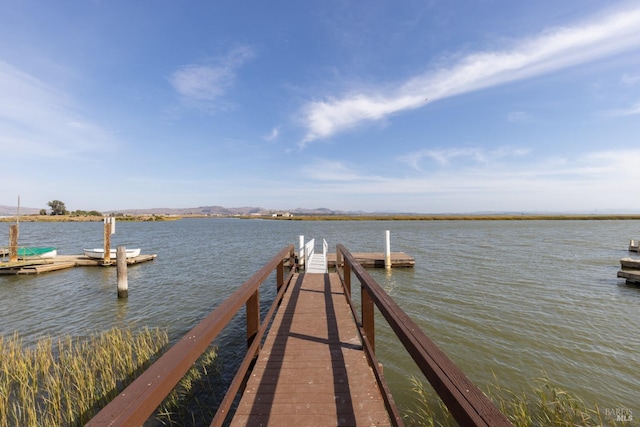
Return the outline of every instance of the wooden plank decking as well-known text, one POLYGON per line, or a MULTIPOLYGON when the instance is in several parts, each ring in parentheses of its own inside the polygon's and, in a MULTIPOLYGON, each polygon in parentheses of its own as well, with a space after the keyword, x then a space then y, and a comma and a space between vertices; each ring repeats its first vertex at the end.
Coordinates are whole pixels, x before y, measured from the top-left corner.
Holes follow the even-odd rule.
MULTIPOLYGON (((57 255, 56 258, 35 260, 21 260, 17 262, 0 262, 0 275, 14 275, 37 274, 76 267, 91 266, 104 266, 102 260, 89 258, 83 255, 57 255)), ((139 256, 127 259, 127 265, 136 264, 153 260, 157 257, 157 254, 141 254, 139 256)), ((114 257, 108 266, 116 267, 116 258, 114 257)))
POLYGON ((246 387, 231 425, 235 426, 332 425, 338 426, 355 425, 377 426, 391 425, 381 393, 363 350, 357 329, 337 274, 307 274, 296 275, 283 300, 246 387))

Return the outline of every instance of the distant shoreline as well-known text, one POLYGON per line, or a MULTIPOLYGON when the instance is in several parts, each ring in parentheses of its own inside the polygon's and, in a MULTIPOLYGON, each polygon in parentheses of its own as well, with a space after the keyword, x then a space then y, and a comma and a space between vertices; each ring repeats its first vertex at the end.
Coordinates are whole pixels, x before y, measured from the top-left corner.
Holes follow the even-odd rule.
POLYGON ((315 216, 271 217, 264 219, 297 221, 324 220, 332 220, 389 221, 424 221, 455 220, 467 221, 472 220, 492 221, 507 220, 513 221, 522 220, 640 220, 640 214, 627 214, 599 215, 595 214, 591 215, 583 214, 543 214, 537 215, 531 214, 515 215, 511 214, 499 215, 488 215, 444 214, 442 215, 354 215, 350 216, 344 215, 315 216))
MULTIPOLYGON (((18 217, 20 222, 103 222, 104 216, 85 216, 63 215, 27 215, 18 217)), ((118 216, 116 217, 118 221, 167 221, 181 219, 182 217, 158 215, 138 215, 134 216, 118 216)), ((5 217, 0 217, 0 222, 16 222, 16 216, 7 216, 5 217)))
MULTIPOLYGON (((287 221, 440 221, 445 220, 450 221, 454 220, 461 221, 511 221, 534 220, 640 220, 640 214, 542 214, 538 215, 532 214, 524 214, 520 215, 508 214, 503 215, 495 214, 490 215, 452 214, 416 215, 301 215, 286 217, 281 217, 249 215, 203 215, 199 214, 191 215, 187 214, 178 216, 156 215, 141 215, 116 217, 118 221, 169 221, 187 218, 230 218, 287 221)), ((26 215, 19 218, 20 222, 103 222, 103 216, 43 215, 26 215)), ((0 222, 16 222, 16 216, 0 217, 0 222)))

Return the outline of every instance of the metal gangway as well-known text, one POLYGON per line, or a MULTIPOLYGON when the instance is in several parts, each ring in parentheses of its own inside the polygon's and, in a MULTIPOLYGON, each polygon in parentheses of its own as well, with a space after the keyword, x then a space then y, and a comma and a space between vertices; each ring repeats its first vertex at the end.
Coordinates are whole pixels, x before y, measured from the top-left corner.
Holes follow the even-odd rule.
POLYGON ((322 249, 321 253, 315 251, 315 239, 312 239, 304 245, 304 258, 305 272, 310 273, 323 274, 328 272, 327 254, 328 250, 328 245, 325 239, 323 239, 322 249))

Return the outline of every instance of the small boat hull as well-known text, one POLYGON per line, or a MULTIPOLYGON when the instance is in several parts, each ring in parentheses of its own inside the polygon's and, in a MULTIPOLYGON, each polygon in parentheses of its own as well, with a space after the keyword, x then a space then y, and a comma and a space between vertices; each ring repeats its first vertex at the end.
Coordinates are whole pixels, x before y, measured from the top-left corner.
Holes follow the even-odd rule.
POLYGON ((57 254, 56 248, 52 247, 22 247, 17 249, 17 254, 18 258, 27 259, 33 259, 46 258, 44 259, 54 258, 57 254))
MULTIPOLYGON (((89 258, 96 259, 104 259, 104 249, 95 248, 93 249, 83 249, 85 256, 89 258)), ((126 249, 126 258, 132 258, 136 257, 140 255, 141 249, 137 248, 138 249, 126 249)), ((117 249, 110 249, 110 259, 116 259, 117 253, 117 249)))

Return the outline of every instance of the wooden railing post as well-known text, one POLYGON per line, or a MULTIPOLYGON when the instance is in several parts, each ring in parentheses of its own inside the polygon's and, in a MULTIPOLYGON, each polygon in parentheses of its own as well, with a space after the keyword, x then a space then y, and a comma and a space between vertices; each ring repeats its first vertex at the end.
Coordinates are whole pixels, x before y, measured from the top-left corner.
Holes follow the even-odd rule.
POLYGON ((371 297, 365 286, 361 286, 361 298, 362 320, 362 326, 365 333, 366 337, 370 344, 372 352, 375 354, 375 332, 374 305, 374 301, 371 297))
MULTIPOLYGON (((278 265, 276 269, 276 284, 277 290, 278 292, 283 285, 284 283, 284 259, 282 259, 278 265)), ((293 251, 290 255, 290 263, 294 264, 294 261, 292 257, 293 253, 293 251)))
POLYGON ((260 311, 259 290, 256 290, 249 298, 246 303, 246 311, 247 333, 247 346, 249 347, 253 341, 257 333, 260 326, 260 311))
POLYGON ((341 250, 337 249, 336 254, 337 252, 337 258, 336 262, 338 267, 342 262, 343 266, 344 282, 345 289, 348 294, 349 299, 351 300, 351 265, 344 260, 343 254, 341 250))

